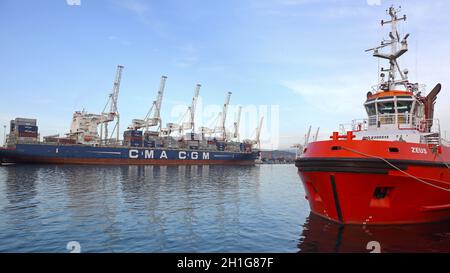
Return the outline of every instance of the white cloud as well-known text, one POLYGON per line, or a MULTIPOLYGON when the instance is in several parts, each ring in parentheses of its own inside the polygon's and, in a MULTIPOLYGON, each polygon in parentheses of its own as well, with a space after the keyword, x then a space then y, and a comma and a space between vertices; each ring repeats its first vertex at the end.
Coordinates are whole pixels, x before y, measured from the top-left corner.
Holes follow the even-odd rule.
POLYGON ((72 6, 80 6, 81 4, 81 0, 66 0, 67 5, 72 6))
POLYGON ((127 46, 131 45, 131 42, 127 41, 129 40, 126 40, 114 35, 112 35, 108 37, 108 40, 113 41, 115 41, 121 44, 122 45, 127 46))
POLYGON ((190 67, 198 63, 199 59, 198 55, 198 51, 196 47, 192 44, 187 44, 177 47, 178 52, 178 56, 174 59, 174 64, 179 67, 190 67))
POLYGON ((312 79, 292 80, 286 80, 281 82, 281 85, 289 89, 302 97, 307 104, 316 109, 321 113, 326 114, 345 114, 359 106, 363 103, 366 92, 370 90, 370 86, 371 82, 369 77, 364 77, 368 81, 364 81, 362 76, 355 77, 346 75, 335 75, 331 76, 317 77, 312 79))
POLYGON ((149 11, 149 7, 147 3, 139 0, 121 0, 116 2, 117 4, 126 9, 140 16, 142 16, 149 11))
POLYGON ((371 6, 380 6, 381 4, 381 0, 366 0, 367 4, 371 6))

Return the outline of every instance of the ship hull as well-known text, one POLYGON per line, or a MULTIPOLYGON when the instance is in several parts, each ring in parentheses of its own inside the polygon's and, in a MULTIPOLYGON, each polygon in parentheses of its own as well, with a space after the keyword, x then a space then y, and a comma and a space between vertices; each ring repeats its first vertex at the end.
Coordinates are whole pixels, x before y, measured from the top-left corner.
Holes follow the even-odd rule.
POLYGON ((165 148, 157 149, 134 147, 96 147, 81 145, 57 145, 35 144, 17 144, 14 148, 0 149, 0 159, 2 163, 22 163, 45 164, 81 164, 104 165, 253 165, 257 156, 257 152, 234 152, 220 151, 167 149, 165 148))
POLYGON ((344 224, 398 224, 432 222, 442 221, 450 219, 450 171, 446 164, 449 160, 449 149, 445 147, 435 153, 428 145, 398 142, 353 140, 332 140, 311 143, 307 146, 306 153, 295 162, 306 193, 306 197, 313 213, 333 221, 344 224), (385 158, 390 164, 380 159, 385 158))

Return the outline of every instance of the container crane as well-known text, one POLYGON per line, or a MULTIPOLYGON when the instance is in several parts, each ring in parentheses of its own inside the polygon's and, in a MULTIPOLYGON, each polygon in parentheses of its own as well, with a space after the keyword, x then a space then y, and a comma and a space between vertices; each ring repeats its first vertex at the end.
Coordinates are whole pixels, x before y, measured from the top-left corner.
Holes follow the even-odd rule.
POLYGON ((120 127, 119 129, 120 122, 120 118, 118 110, 118 97, 119 93, 123 67, 125 66, 119 65, 117 67, 115 80, 113 85, 113 89, 104 108, 102 112, 102 117, 100 120, 101 127, 100 134, 100 140, 103 141, 103 131, 105 136, 105 142, 109 141, 108 140, 108 123, 114 121, 117 117, 116 123, 111 134, 110 140, 112 138, 112 134, 116 131, 116 143, 119 139, 119 135, 120 127), (105 112, 108 107, 109 104, 109 112, 105 112), (104 128, 102 127, 104 123, 104 128))
POLYGON ((159 126, 158 128, 160 131, 162 122, 161 123, 161 118, 160 114, 162 102, 167 76, 162 76, 161 79, 160 84, 157 95, 157 99, 153 102, 151 107, 144 119, 132 119, 132 123, 129 127, 129 129, 134 130, 138 130, 144 127, 147 132, 149 127, 159 126))

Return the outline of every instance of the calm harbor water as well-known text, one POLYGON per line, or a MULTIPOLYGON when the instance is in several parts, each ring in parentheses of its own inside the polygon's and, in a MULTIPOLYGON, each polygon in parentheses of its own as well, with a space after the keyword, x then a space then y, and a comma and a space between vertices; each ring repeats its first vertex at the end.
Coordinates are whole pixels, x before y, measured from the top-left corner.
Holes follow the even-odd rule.
POLYGON ((354 252, 370 252, 366 248, 367 243, 374 240, 380 242, 382 252, 450 252, 450 223, 389 227, 340 226, 310 215, 309 209, 300 180, 293 165, 265 165, 249 167, 202 166, 88 166, 23 165, 0 167, 0 252, 69 252, 66 247, 69 241, 78 241, 82 252, 354 252))

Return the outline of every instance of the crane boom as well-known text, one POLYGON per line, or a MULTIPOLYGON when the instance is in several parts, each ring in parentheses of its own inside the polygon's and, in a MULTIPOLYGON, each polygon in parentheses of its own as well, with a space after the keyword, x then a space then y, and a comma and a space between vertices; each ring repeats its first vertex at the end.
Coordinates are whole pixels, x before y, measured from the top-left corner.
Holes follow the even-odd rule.
POLYGON ((119 92, 120 88, 121 79, 122 75, 122 71, 124 67, 125 66, 119 65, 118 64, 116 72, 116 76, 113 87, 113 90, 111 94, 111 100, 110 111, 110 115, 113 113, 117 115, 118 113, 118 109, 117 105, 119 92))
POLYGON ((100 137, 102 140, 103 130, 104 130, 105 134, 105 138, 108 139, 108 123, 112 121, 117 117, 116 124, 112 132, 111 137, 115 130, 116 132, 116 141, 120 140, 119 139, 119 124, 118 101, 118 95, 119 95, 122 72, 124 66, 118 65, 116 70, 116 74, 114 82, 112 91, 109 95, 108 101, 102 113, 102 117, 100 121, 101 127, 100 137), (104 113, 107 107, 109 103, 110 108, 108 113, 104 113), (104 129, 103 128, 103 124, 105 124, 104 129))
POLYGON ((160 114, 162 102, 167 76, 162 76, 161 79, 160 84, 157 95, 157 100, 153 101, 151 106, 144 119, 133 119, 131 125, 127 128, 134 130, 138 130, 142 128, 146 128, 147 131, 149 127, 160 125, 158 126, 161 126, 161 119, 160 114))
POLYGON ((259 124, 256 130, 256 137, 255 139, 259 149, 260 149, 260 137, 263 121, 264 117, 262 116, 260 120, 259 124))
POLYGON ((160 113, 163 96, 165 87, 165 83, 167 78, 167 76, 162 76, 161 78, 160 85, 155 103, 155 110, 153 118, 156 120, 160 120, 160 113))
POLYGON ((226 137, 226 130, 225 126, 227 113, 228 107, 230 100, 230 99, 232 92, 228 92, 226 96, 225 101, 223 106, 223 110, 221 114, 220 125, 221 130, 223 134, 223 139, 227 138, 226 137))
POLYGON ((241 115, 242 106, 239 106, 238 109, 236 121, 234 123, 234 132, 233 137, 237 139, 238 142, 240 137, 239 133, 239 130, 241 115))
POLYGON ((197 84, 194 92, 194 96, 193 96, 191 105, 190 110, 190 119, 191 129, 193 133, 195 129, 195 116, 196 106, 198 99, 199 94, 201 85, 199 84, 197 84))

